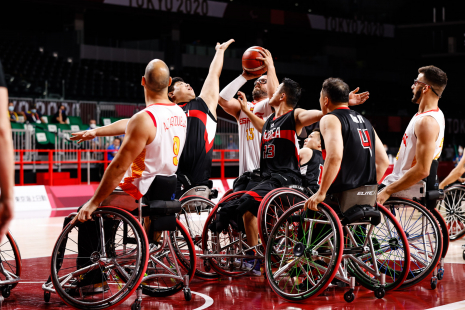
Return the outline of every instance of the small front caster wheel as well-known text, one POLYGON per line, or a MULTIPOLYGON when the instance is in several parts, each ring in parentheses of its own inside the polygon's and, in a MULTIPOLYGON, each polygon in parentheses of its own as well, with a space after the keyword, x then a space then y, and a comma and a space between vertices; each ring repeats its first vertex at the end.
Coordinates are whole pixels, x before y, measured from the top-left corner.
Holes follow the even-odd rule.
POLYGON ((431 287, 433 290, 436 289, 437 285, 437 280, 438 282, 437 278, 432 278, 431 281, 431 287))
POLYGON ((355 297, 354 293, 351 291, 349 291, 344 294, 344 300, 349 303, 354 301, 355 297))
POLYGON ((438 272, 437 276, 438 280, 442 280, 444 276, 444 270, 445 269, 441 268, 438 270, 438 272))
POLYGON ((385 289, 383 288, 379 288, 375 290, 374 293, 376 298, 381 299, 385 296, 385 289))
POLYGON ((45 302, 49 302, 50 301, 51 293, 49 292, 44 292, 44 300, 45 302))
POLYGON ((184 289, 184 296, 186 301, 190 301, 192 298, 192 294, 190 289, 188 288, 186 289, 184 289))
POLYGON ((10 286, 8 285, 2 288, 2 295, 4 298, 8 298, 10 296, 11 290, 10 286))
POLYGON ((136 300, 131 306, 131 310, 140 310, 141 308, 141 302, 136 300))

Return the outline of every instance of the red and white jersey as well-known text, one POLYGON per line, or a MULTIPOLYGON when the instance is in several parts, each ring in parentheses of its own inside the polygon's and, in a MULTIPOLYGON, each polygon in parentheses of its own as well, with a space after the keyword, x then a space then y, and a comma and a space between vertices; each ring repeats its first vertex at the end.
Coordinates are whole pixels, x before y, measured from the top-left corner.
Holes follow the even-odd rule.
MULTIPOLYGON (((261 133, 257 131, 245 113, 241 110, 238 120, 239 140, 239 175, 241 175, 245 172, 254 170, 260 167, 260 151, 261 133)), ((248 107, 253 114, 265 120, 273 113, 269 103, 268 105, 269 99, 265 99, 258 102, 247 102, 248 107)))
POLYGON ((136 199, 140 199, 147 191, 157 175, 171 176, 175 174, 178 168, 179 159, 183 150, 186 139, 187 118, 183 110, 177 104, 167 104, 162 103, 149 105, 147 108, 137 113, 147 113, 152 118, 154 125, 157 129, 156 135, 154 139, 150 144, 146 145, 144 149, 137 157, 126 172, 119 186, 124 191, 136 199))
POLYGON ((433 160, 437 160, 440 156, 442 151, 443 145, 445 126, 445 119, 442 111, 438 107, 437 109, 428 111, 423 113, 417 113, 411 120, 404 134, 394 165, 393 172, 384 179, 382 183, 388 185, 398 180, 411 168, 416 165, 416 150, 417 138, 415 132, 415 125, 417 121, 426 116, 431 116, 438 122, 440 129, 439 134, 435 143, 435 151, 433 160))

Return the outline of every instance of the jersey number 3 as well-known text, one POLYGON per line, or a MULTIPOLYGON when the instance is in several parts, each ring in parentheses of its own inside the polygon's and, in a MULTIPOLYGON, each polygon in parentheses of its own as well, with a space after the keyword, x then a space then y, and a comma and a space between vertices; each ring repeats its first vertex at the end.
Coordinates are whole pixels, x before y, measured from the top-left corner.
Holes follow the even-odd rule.
POLYGON ((175 156, 173 158, 173 164, 176 166, 178 166, 178 161, 179 163, 178 156, 180 148, 180 138, 177 136, 176 135, 173 139, 173 152, 175 156))
POLYGON ((272 144, 268 145, 266 145, 264 146, 264 150, 263 157, 266 158, 274 158, 275 154, 275 146, 272 144))

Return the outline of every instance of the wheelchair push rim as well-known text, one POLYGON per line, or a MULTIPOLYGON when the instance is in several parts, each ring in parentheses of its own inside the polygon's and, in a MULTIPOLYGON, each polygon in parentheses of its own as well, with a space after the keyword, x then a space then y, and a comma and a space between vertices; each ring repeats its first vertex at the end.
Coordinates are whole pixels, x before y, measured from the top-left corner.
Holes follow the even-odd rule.
POLYGON ((16 242, 10 231, 8 231, 5 236, 5 238, 0 245, 0 264, 2 264, 4 272, 7 274, 0 272, 0 287, 10 285, 10 290, 16 287, 20 280, 22 265, 20 252, 16 242))

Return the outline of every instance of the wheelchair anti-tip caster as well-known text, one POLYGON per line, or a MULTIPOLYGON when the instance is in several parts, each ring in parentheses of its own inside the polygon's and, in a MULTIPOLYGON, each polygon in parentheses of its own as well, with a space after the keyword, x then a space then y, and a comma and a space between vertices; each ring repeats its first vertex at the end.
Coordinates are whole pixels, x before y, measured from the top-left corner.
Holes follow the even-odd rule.
POLYGON ((438 280, 442 280, 444 276, 444 268, 439 268, 437 276, 438 280))
POLYGON ((44 300, 45 302, 49 302, 50 300, 51 294, 50 292, 46 292, 45 290, 44 295, 44 300))
POLYGON ((465 249, 463 252, 463 258, 465 261, 465 249))
POLYGON ((131 310, 140 310, 141 308, 141 302, 137 300, 131 305, 131 310))
POLYGON ((5 286, 2 289, 2 295, 4 298, 8 298, 10 296, 11 290, 11 286, 9 285, 5 286))
POLYGON ((349 303, 354 301, 355 297, 354 292, 353 294, 353 289, 351 289, 345 293, 344 296, 344 300, 349 303))
POLYGON ((383 288, 379 288, 375 290, 374 293, 375 297, 379 299, 382 299, 385 295, 385 289, 383 288))
POLYGON ((192 294, 190 288, 184 288, 184 297, 186 301, 190 301, 192 298, 192 294))
POLYGON ((436 277, 432 277, 431 280, 431 287, 432 289, 436 289, 438 280, 437 279, 436 277))

